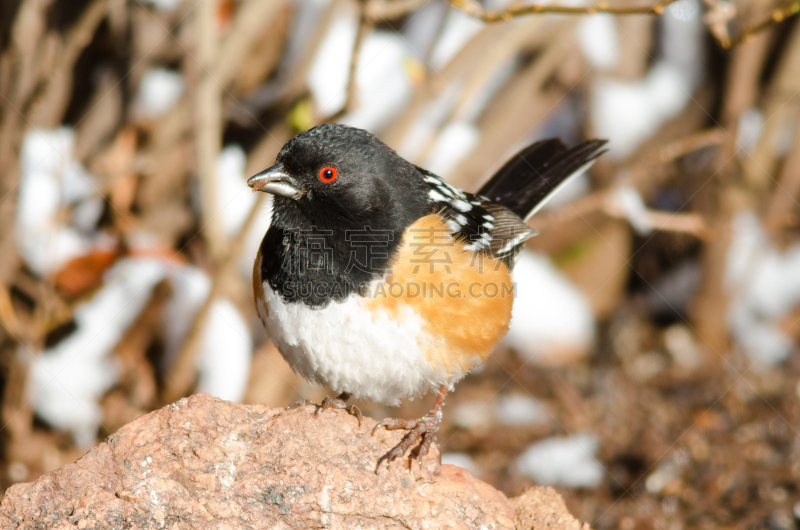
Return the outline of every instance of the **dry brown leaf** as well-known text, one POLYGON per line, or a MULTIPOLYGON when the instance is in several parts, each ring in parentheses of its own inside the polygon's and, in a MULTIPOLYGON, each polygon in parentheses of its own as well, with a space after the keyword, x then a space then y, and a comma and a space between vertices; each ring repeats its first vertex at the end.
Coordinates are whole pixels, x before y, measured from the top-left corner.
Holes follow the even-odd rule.
POLYGON ((73 259, 66 263, 55 275, 53 279, 55 285, 63 294, 71 298, 77 297, 100 284, 104 273, 112 266, 120 254, 117 250, 94 250, 87 254, 73 259))

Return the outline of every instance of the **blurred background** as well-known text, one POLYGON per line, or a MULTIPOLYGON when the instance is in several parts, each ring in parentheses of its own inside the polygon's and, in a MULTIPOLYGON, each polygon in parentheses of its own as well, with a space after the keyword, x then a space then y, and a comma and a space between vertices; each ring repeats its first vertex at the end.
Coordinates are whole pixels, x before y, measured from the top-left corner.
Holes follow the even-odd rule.
MULTIPOLYGON (((327 392, 295 376, 268 339, 253 309, 251 271, 258 244, 270 220, 269 198, 245 187, 247 177, 272 164, 279 147, 293 135, 323 121, 337 121, 369 129, 408 159, 471 191, 525 144, 557 136, 570 144, 592 137, 608 138, 610 151, 530 222, 541 234, 530 242, 516 269, 517 296, 512 330, 487 363, 460 383, 448 399, 439 440, 445 458, 513 496, 533 483, 555 485, 573 513, 596 528, 798 528, 800 508, 800 80, 800 3, 783 0, 618 0, 545 4, 532 15, 522 2, 451 0, 1 0, 0 9, 0 380, 2 427, 1 490, 71 462, 128 421, 196 391, 235 401, 281 407, 300 397, 320 401, 327 392)), ((432 405, 430 396, 394 409, 358 402, 371 417, 422 415, 432 405)))

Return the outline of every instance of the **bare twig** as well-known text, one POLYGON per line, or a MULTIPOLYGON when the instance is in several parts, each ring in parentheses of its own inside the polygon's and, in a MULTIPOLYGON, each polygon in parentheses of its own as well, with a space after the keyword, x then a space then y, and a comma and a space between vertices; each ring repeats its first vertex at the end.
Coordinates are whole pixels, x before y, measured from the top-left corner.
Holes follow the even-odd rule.
POLYGON ((12 41, 13 47, 11 53, 15 60, 15 78, 14 89, 9 92, 11 105, 20 108, 28 99, 45 73, 36 67, 37 61, 41 54, 41 48, 44 44, 47 25, 47 14, 50 4, 45 0, 35 0, 22 3, 16 16, 12 32, 12 41))
POLYGON ((8 289, 4 285, 0 284, 0 325, 6 330, 8 334, 14 337, 18 337, 21 329, 16 313, 14 309, 8 289))
POLYGON ((493 40, 504 29, 498 26, 483 29, 473 38, 445 65, 434 75, 427 76, 422 84, 413 93, 411 102, 406 106, 404 112, 383 131, 382 138, 387 144, 396 148, 401 145, 414 122, 433 100, 446 90, 449 85, 460 76, 471 69, 474 63, 474 58, 483 51, 487 50, 494 44, 493 40))
POLYGON ((725 0, 703 0, 707 7, 707 12, 703 17, 703 21, 707 26, 711 34, 720 42, 729 41, 730 37, 728 25, 730 21, 736 18, 737 10, 735 5, 725 0))
MULTIPOLYGON (((715 234, 709 227, 702 215, 693 212, 687 213, 678 213, 670 211, 647 210, 645 213, 647 217, 647 221, 653 230, 688 234, 705 241, 710 240, 715 234)), ((603 206, 603 212, 609 216, 616 219, 627 220, 628 218, 623 211, 618 208, 613 202, 606 201, 603 206)))
POLYGON ((779 180, 772 194, 768 210, 769 215, 778 217, 788 215, 798 210, 798 198, 800 195, 800 123, 795 130, 794 144, 790 151, 783 165, 779 180))
POLYGON ((344 106, 327 120, 333 122, 346 113, 352 111, 357 105, 357 93, 358 89, 357 84, 358 64, 364 39, 368 33, 372 31, 374 24, 373 19, 367 16, 367 4, 363 1, 359 1, 359 25, 350 60, 347 85, 347 94, 344 106))
MULTIPOLYGON (((9 73, 9 93, 0 93, 0 165, 4 172, 4 177, 0 179, 0 226, 11 226, 15 210, 15 201, 11 193, 19 181, 18 143, 24 128, 31 124, 38 126, 53 126, 59 123, 67 107, 72 91, 72 74, 74 65, 83 50, 90 42, 98 26, 106 16, 108 0, 94 0, 83 12, 60 46, 60 37, 53 32, 47 33, 47 14, 51 3, 41 0, 23 2, 17 14, 12 32, 12 49, 2 55, 9 73)), ((0 231, 0 251, 6 256, 13 251, 13 230, 0 231)), ((13 259, 0 260, 0 282, 7 283, 13 267, 13 259)))
MULTIPOLYGON (((156 399, 156 385, 155 374, 152 366, 147 359, 146 352, 163 317, 164 308, 172 295, 172 286, 166 278, 156 285, 148 302, 135 321, 125 332, 114 348, 116 356, 121 365, 121 384, 132 408, 151 407, 156 399)), ((107 424, 109 418, 104 418, 107 424)))
POLYGON ((524 50, 529 49, 542 42, 552 42, 553 33, 546 31, 554 26, 546 20, 541 18, 532 18, 520 24, 513 25, 495 38, 495 44, 473 60, 472 68, 467 72, 463 88, 446 121, 467 119, 469 109, 473 107, 475 102, 485 90, 486 86, 493 82, 499 70, 507 66, 508 62, 524 50))
POLYGON ((220 42, 217 29, 217 1, 204 1, 197 9, 196 19, 197 35, 197 59, 201 70, 195 98, 195 113, 197 125, 197 167, 202 199, 203 232, 212 262, 217 266, 227 253, 228 242, 224 235, 219 221, 216 186, 216 162, 221 148, 223 119, 222 98, 226 89, 233 81, 243 61, 261 36, 267 23, 282 5, 280 1, 271 0, 260 2, 248 2, 237 12, 228 36, 220 42))
MULTIPOLYGON (((277 94, 267 97, 259 96, 260 101, 251 103, 250 106, 253 111, 271 106, 282 107, 290 107, 307 89, 307 75, 322 41, 330 27, 337 11, 343 2, 339 0, 333 0, 329 4, 316 27, 307 37, 308 41, 304 51, 298 59, 295 67, 281 77, 279 69, 279 86, 276 90, 277 94)), ((267 87, 272 85, 267 83, 267 87)))
POLYGON ((371 24, 385 20, 393 20, 401 17, 417 9, 423 5, 428 3, 428 0, 395 0, 391 1, 375 0, 370 0, 365 3, 364 10, 364 14, 371 24))
MULTIPOLYGON (((670 143, 659 150, 657 159, 661 163, 668 163, 699 149, 715 145, 720 145, 728 136, 724 131, 718 128, 715 128, 699 132, 677 141, 670 143)), ((642 172, 646 171, 643 167, 642 172)))
POLYGON ((453 183, 466 188, 477 185, 477 181, 492 167, 499 167, 500 159, 513 154, 507 151, 538 125, 544 125, 561 102, 565 101, 563 89, 556 87, 546 87, 546 82, 554 76, 572 49, 575 19, 558 21, 554 26, 536 60, 522 68, 498 93, 490 104, 482 110, 480 124, 482 140, 468 156, 463 159, 452 173, 453 183))
POLYGON ((233 81, 239 70, 242 63, 262 36, 266 28, 271 31, 270 23, 283 3, 276 0, 266 0, 257 2, 244 2, 237 11, 228 36, 219 43, 219 48, 214 61, 214 65, 211 75, 219 85, 226 87, 233 81))
POLYGON ((727 38, 727 35, 715 35, 720 44, 724 49, 728 49, 747 41, 754 35, 772 26, 781 22, 787 18, 800 13, 800 1, 795 1, 784 7, 773 10, 769 17, 755 24, 746 26, 735 38, 731 39, 727 38))
MULTIPOLYGON (((720 129, 716 128, 694 134, 671 143, 659 149, 655 157, 645 157, 649 162, 632 169, 629 185, 639 188, 643 179, 651 175, 654 165, 661 165, 669 163, 696 150, 710 146, 719 145, 727 138, 727 134, 720 129)), ((613 186, 586 196, 571 203, 569 208, 563 208, 553 212, 539 215, 535 226, 539 231, 547 230, 552 231, 554 226, 562 225, 581 217, 585 217, 595 212, 601 211, 606 214, 610 213, 606 207, 609 198, 617 187, 613 186)), ((662 226, 669 231, 687 231, 684 219, 676 223, 664 222, 663 217, 657 215, 650 219, 659 230, 662 226), (677 226, 681 226, 680 230, 670 230, 677 226)), ((695 228, 700 225, 694 220, 688 224, 695 228)), ((697 233, 703 232, 696 229, 697 233)), ((649 212, 657 214, 661 212, 649 212)))
POLYGON ((0 407, 0 418, 5 429, 9 430, 11 439, 22 440, 27 439, 33 427, 33 412, 30 402, 27 398, 28 374, 28 365, 21 357, 22 350, 18 350, 10 357, 10 365, 7 369, 7 382, 4 390, 0 407))
POLYGON ((678 0, 662 0, 652 5, 638 6, 611 6, 605 1, 598 2, 593 6, 582 7, 553 4, 544 5, 540 4, 513 7, 500 11, 485 11, 475 0, 450 0, 450 5, 473 17, 486 22, 496 22, 505 21, 520 16, 535 14, 555 13, 562 14, 587 14, 606 13, 618 15, 634 15, 649 14, 660 15, 665 8, 678 0))
POLYGON ((201 69, 196 89, 194 107, 196 126, 196 146, 197 168, 201 199, 202 232, 211 261, 215 265, 221 261, 226 252, 226 242, 218 214, 216 182, 216 161, 221 148, 222 130, 222 88, 218 82, 209 72, 219 58, 217 52, 218 39, 217 20, 217 1, 208 0, 200 3, 195 13, 196 33, 195 42, 197 51, 196 58, 201 69))
MULTIPOLYGON (((759 41, 737 50, 733 55, 726 80, 721 112, 722 124, 726 134, 712 163, 713 171, 705 177, 713 182, 699 190, 694 200, 695 208, 702 212, 716 236, 704 245, 701 254, 702 280, 691 305, 691 320, 699 336, 703 337, 709 350, 713 352, 706 367, 710 375, 720 370, 723 353, 727 351, 729 339, 727 315, 730 293, 724 283, 721 271, 725 270, 731 239, 730 229, 732 219, 741 208, 757 204, 758 189, 764 185, 753 186, 749 193, 739 184, 739 169, 735 155, 737 129, 742 113, 753 105, 758 92, 758 78, 766 59, 769 39, 765 34, 759 41)), ((716 32, 715 37, 725 36, 726 32, 716 32)))
POLYGON ((212 306, 212 302, 220 296, 225 291, 227 279, 236 277, 234 270, 243 249, 247 235, 257 218, 266 195, 259 193, 241 229, 236 238, 232 243, 224 260, 214 272, 212 278, 212 287, 205 302, 195 317, 184 344, 175 363, 171 369, 166 379, 162 402, 170 403, 184 396, 190 389, 196 376, 195 363, 201 340, 212 306))
POLYGON ((795 25, 792 34, 782 47, 783 51, 768 87, 762 91, 765 97, 760 106, 766 119, 754 152, 742 162, 745 181, 750 185, 757 185, 763 190, 772 183, 781 155, 775 148, 775 143, 782 130, 795 127, 800 109, 800 104, 795 95, 800 88, 800 78, 797 74, 800 69, 800 26, 795 25))
MULTIPOLYGON (((239 232, 230 246, 225 260, 213 273, 211 290, 203 306, 196 314, 179 355, 167 377, 162 398, 162 403, 169 403, 178 399, 185 395, 191 387, 196 375, 195 362, 202 334, 205 328, 212 303, 227 287, 225 280, 239 276, 231 271, 236 265, 244 248, 245 241, 256 220, 266 195, 258 192, 257 198, 239 232)), ((249 175, 264 167, 291 135, 290 129, 284 123, 279 123, 267 132, 260 143, 249 153, 246 171, 249 175)))
MULTIPOLYGON (((474 0, 450 0, 450 5, 473 17, 488 23, 506 21, 519 16, 550 13, 582 15, 587 14, 605 13, 617 15, 640 15, 645 14, 658 15, 662 14, 665 8, 678 0, 662 0, 651 6, 612 6, 604 1, 597 2, 594 6, 583 7, 554 4, 547 5, 539 4, 513 7, 500 11, 486 11, 474 0)), ((708 23, 712 34, 724 49, 728 49, 746 41, 754 35, 800 12, 800 2, 795 1, 784 7, 774 10, 769 17, 755 24, 747 26, 732 40, 727 33, 727 20, 714 20, 708 23)))
POLYGON ((47 85, 41 97, 37 98, 29 113, 28 120, 35 125, 50 127, 56 126, 61 120, 67 109, 72 95, 73 85, 72 78, 74 66, 83 50, 89 45, 100 24, 106 17, 108 10, 108 0, 94 0, 84 11, 78 21, 68 34, 54 62, 55 69, 47 73, 47 85))
POLYGON ((346 102, 344 108, 347 112, 352 111, 357 104, 357 92, 358 88, 356 79, 358 71, 358 66, 365 37, 372 31, 374 24, 366 15, 365 7, 362 3, 360 6, 360 16, 359 27, 351 56, 348 75, 347 96, 346 102))

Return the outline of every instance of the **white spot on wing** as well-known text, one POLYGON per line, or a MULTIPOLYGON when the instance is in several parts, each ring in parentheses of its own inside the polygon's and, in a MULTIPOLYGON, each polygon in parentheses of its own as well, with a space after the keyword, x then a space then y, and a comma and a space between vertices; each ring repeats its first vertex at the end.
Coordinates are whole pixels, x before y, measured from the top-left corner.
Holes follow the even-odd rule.
POLYGON ((468 202, 464 200, 455 199, 450 201, 450 204, 457 209, 462 212, 467 212, 472 210, 473 206, 468 202))
POLYGON ((462 225, 458 224, 455 220, 449 219, 445 221, 449 229, 454 233, 461 231, 462 225))
POLYGON ((498 252, 498 255, 501 256, 506 254, 510 252, 518 245, 525 241, 529 237, 529 233, 525 232, 519 234, 508 240, 498 252))
POLYGON ((432 188, 429 192, 429 199, 434 202, 443 202, 447 201, 447 199, 437 191, 433 189, 432 188))

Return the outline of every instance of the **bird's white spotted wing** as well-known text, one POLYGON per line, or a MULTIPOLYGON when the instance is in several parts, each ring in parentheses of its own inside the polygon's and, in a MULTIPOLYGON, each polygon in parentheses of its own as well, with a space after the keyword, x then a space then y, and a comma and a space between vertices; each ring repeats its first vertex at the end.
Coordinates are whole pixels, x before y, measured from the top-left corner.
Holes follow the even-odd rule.
POLYGON ((425 183, 429 186, 428 198, 433 210, 440 214, 456 237, 467 242, 467 250, 481 252, 510 262, 526 240, 535 235, 535 231, 529 227, 514 213, 484 197, 466 192, 446 182, 438 176, 419 167, 425 183))

